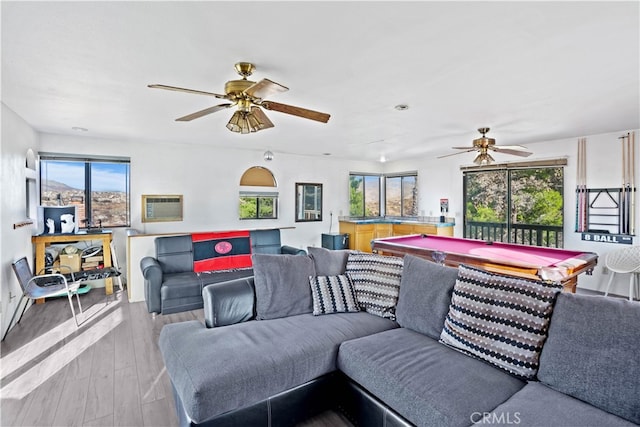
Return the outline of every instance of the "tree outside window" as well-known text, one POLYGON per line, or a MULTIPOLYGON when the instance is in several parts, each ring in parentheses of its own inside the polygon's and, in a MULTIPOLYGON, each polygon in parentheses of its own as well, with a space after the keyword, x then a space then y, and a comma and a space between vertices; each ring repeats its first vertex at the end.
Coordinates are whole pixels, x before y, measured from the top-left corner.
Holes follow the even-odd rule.
POLYGON ((406 175, 402 176, 385 176, 385 216, 410 217, 418 215, 417 175, 406 175))
POLYGON ((277 205, 278 193, 249 193, 241 192, 239 200, 240 205, 239 209, 240 215, 240 219, 277 219, 277 205))
POLYGON ((563 247, 563 167, 542 167, 538 168, 508 169, 484 171, 464 172, 465 219, 464 237, 540 246, 563 247))
POLYGON ((380 217, 381 213, 380 210, 381 204, 380 199, 381 175, 350 174, 349 180, 350 192, 350 208, 349 212, 350 216, 363 218, 372 217, 380 217))

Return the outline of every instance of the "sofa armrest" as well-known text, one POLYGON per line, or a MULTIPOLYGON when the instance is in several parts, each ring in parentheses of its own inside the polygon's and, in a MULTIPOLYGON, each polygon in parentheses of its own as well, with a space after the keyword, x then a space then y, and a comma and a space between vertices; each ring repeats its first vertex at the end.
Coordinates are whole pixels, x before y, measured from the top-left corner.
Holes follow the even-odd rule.
POLYGON ((252 277, 241 278, 228 281, 211 284, 204 287, 202 292, 203 296, 205 325, 209 328, 223 326, 247 321, 255 318, 255 297, 254 278, 252 277))
POLYGON ((141 259, 140 266, 144 280, 144 289, 146 302, 149 313, 161 313, 161 288, 163 280, 163 272, 161 266, 155 258, 149 256, 141 259))
POLYGON ((286 245, 282 245, 284 246, 281 246, 281 254, 302 255, 307 255, 307 252, 303 249, 297 248, 290 246, 286 245))

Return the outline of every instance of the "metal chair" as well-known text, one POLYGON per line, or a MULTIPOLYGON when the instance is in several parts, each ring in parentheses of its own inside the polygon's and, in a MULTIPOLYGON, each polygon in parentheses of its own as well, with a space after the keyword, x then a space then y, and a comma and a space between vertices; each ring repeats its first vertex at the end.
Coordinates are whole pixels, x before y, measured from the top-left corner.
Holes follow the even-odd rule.
MULTIPOLYGON (((77 328, 79 325, 73 303, 72 294, 76 295, 80 312, 82 314, 82 307, 80 301, 78 290, 80 288, 81 282, 73 280, 73 273, 71 274, 72 280, 70 283, 63 274, 56 273, 48 274, 43 274, 34 276, 28 262, 27 258, 24 257, 11 264, 23 292, 21 299, 8 326, 11 327, 21 304, 25 298, 33 300, 44 298, 62 296, 66 295, 68 297, 73 317, 77 328)), ((26 303, 16 323, 19 323, 27 307, 26 303)))
POLYGON ((610 272, 610 276, 605 293, 605 296, 607 296, 615 274, 618 273, 622 274, 626 273, 630 274, 629 291, 629 300, 632 301, 640 272, 640 246, 631 246, 610 252, 606 256, 605 264, 610 272))

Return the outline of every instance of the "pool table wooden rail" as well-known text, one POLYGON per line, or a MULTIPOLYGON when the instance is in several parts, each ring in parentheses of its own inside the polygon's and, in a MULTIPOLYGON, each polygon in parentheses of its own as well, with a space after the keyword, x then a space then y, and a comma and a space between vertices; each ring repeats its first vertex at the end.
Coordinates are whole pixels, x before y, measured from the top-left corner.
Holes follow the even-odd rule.
MULTIPOLYGON (((564 291, 576 293, 577 278, 581 273, 591 274, 597 263, 598 255, 591 252, 581 252, 551 266, 545 266, 518 260, 500 259, 468 253, 462 253, 406 244, 407 238, 424 237, 420 235, 413 235, 404 237, 396 242, 392 239, 374 239, 371 243, 373 252, 387 255, 402 256, 410 254, 434 261, 434 253, 442 253, 446 256, 442 264, 453 267, 457 267, 461 264, 472 265, 492 272, 537 280, 551 280, 562 284, 564 291)), ((511 249, 528 248, 524 245, 508 244, 511 249)), ((545 251, 563 251, 560 249, 544 248, 545 251)), ((477 240, 472 242, 488 245, 489 243, 477 240)))

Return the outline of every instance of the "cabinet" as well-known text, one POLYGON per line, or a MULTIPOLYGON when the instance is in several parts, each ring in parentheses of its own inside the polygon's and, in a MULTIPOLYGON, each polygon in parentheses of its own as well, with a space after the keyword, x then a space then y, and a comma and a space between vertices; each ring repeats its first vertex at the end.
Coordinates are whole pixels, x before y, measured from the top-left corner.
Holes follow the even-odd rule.
POLYGON ((405 223, 404 223, 393 225, 393 236, 399 236, 417 234, 425 234, 453 237, 453 226, 438 226, 434 224, 405 223))
POLYGON ((401 223, 381 222, 377 223, 373 222, 341 221, 339 223, 340 233, 344 233, 349 234, 349 249, 365 252, 371 252, 371 240, 385 237, 409 235, 414 234, 427 234, 453 237, 453 225, 441 225, 422 223, 401 223))
POLYGON ((371 252, 371 240, 373 240, 375 233, 375 224, 371 223, 361 224, 350 222, 340 222, 340 233, 344 233, 349 234, 349 249, 365 252, 371 252))

